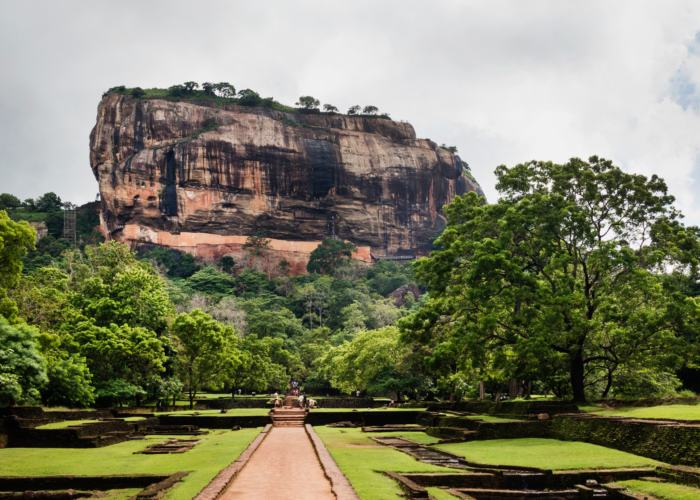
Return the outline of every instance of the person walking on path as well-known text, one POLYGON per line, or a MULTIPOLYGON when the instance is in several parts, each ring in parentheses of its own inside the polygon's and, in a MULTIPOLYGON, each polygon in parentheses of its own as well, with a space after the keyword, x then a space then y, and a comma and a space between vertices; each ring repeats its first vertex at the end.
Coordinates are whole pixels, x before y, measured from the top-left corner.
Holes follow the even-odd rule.
POLYGON ((298 399, 300 408, 303 408, 303 396, 301 395, 299 395, 298 399))
POLYGON ((275 408, 279 407, 279 401, 278 394, 276 391, 274 394, 274 406, 275 408))

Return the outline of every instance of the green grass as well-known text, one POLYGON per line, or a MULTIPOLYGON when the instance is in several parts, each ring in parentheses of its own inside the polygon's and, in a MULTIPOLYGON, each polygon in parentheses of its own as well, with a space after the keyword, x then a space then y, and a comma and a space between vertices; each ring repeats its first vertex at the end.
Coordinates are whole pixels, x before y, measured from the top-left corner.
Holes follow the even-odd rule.
POLYGON ((448 493, 443 489, 435 487, 426 488, 430 495, 434 500, 455 500, 458 498, 448 493))
POLYGON ((509 422, 520 421, 517 419, 512 419, 497 417, 486 415, 470 415, 466 418, 478 420, 482 420, 485 422, 509 422))
POLYGON ((79 425, 86 423, 93 423, 98 421, 96 420, 74 420, 70 421, 65 421, 47 424, 45 425, 36 427, 36 429, 58 429, 65 428, 70 426, 79 425))
POLYGON ((380 472, 387 470, 398 472, 415 472, 438 473, 463 472, 458 470, 435 466, 417 461, 409 455, 388 447, 379 445, 370 439, 371 434, 362 432, 358 429, 342 429, 323 426, 314 428, 328 448, 331 454, 349 480, 362 500, 398 500, 402 491, 396 482, 380 472))
POLYGON ((578 405, 579 410, 584 413, 595 413, 603 411, 605 411, 605 408, 598 406, 584 406, 578 405))
POLYGON ((424 432, 420 431, 397 431, 399 432, 376 433, 371 433, 378 437, 385 436, 398 437, 402 437, 422 444, 429 445, 436 444, 440 439, 428 435, 424 432))
POLYGON ((559 470, 576 469, 597 469, 654 466, 660 462, 647 458, 591 444, 579 442, 560 441, 552 439, 528 438, 524 439, 478 441, 437 445, 435 446, 440 449, 464 456, 467 460, 483 464, 525 466, 559 470))
POLYGON ((174 455, 153 455, 133 454, 149 445, 164 441, 169 436, 159 436, 140 441, 128 441, 107 447, 95 449, 70 449, 8 448, 0 450, 0 476, 84 475, 110 475, 139 473, 146 474, 170 474, 180 471, 189 470, 193 471, 178 485, 167 494, 166 500, 190 500, 221 470, 235 460, 257 435, 261 428, 236 431, 214 431, 210 434, 200 437, 205 440, 186 453, 174 455))
POLYGON ((668 483, 657 483, 648 481, 634 480, 624 481, 616 483, 628 488, 634 492, 652 496, 659 500, 697 500, 700 496, 700 489, 668 483))
POLYGON ((9 218, 14 221, 41 222, 45 221, 48 215, 48 212, 34 212, 25 210, 17 209, 7 210, 9 218))
POLYGON ((700 405, 660 405, 662 406, 639 408, 619 408, 615 410, 598 413, 601 416, 614 416, 636 418, 647 418, 662 419, 666 418, 680 420, 700 420, 700 405))
POLYGON ((171 415, 186 416, 191 415, 196 412, 200 415, 205 416, 219 416, 223 417, 232 416, 256 416, 267 415, 271 409, 265 408, 241 408, 239 409, 229 409, 227 414, 220 413, 220 410, 191 410, 159 413, 157 413, 158 416, 167 415, 171 415))
POLYGON ((136 488, 134 489, 108 490, 104 492, 108 495, 109 500, 127 500, 131 498, 135 498, 138 493, 143 490, 140 488, 136 488))

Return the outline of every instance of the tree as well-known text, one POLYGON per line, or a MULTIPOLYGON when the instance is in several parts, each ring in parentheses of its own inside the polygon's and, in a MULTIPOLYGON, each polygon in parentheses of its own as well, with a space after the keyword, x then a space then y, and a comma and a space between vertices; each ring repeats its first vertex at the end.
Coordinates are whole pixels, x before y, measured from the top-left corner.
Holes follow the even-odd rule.
POLYGON ((210 82, 206 82, 202 84, 202 89, 206 94, 211 96, 215 96, 215 84, 214 84, 210 82))
POLYGON ((350 242, 345 242, 341 240, 327 238, 315 249, 311 252, 307 270, 310 273, 319 273, 328 275, 332 275, 338 267, 342 264, 344 260, 352 257, 352 253, 358 253, 357 246, 350 242))
POLYGON ((12 325, 4 318, 0 316, 0 345, 3 349, 0 353, 0 365, 4 374, 3 380, 0 380, 0 405, 9 406, 14 403, 25 404, 35 404, 40 401, 40 389, 47 383, 46 364, 39 351, 39 346, 38 342, 39 334, 36 329, 25 324, 12 325))
POLYGON ((295 105, 305 110, 311 110, 316 109, 320 106, 320 101, 311 96, 301 96, 295 105))
POLYGON ((47 358, 47 371, 48 381, 41 391, 42 402, 45 406, 56 405, 62 405, 86 407, 95 402, 94 389, 91 384, 92 376, 87 366, 85 358, 74 355, 69 355, 64 352, 60 358, 47 358))
POLYGON ((229 98, 234 98, 236 94, 236 90, 235 90, 234 86, 226 82, 221 82, 215 85, 214 84, 214 89, 218 92, 220 97, 229 98))
POLYGON ((191 81, 187 81, 189 82, 185 82, 182 86, 183 87, 185 92, 188 93, 192 93, 196 90, 195 89, 199 88, 199 84, 195 82, 191 81))
POLYGON ((328 104, 324 104, 323 108, 325 113, 336 114, 339 112, 338 108, 332 105, 328 104))
POLYGON ((456 154, 457 152, 457 147, 455 146, 446 146, 444 143, 440 145, 440 149, 441 148, 451 153, 452 154, 456 154))
POLYGON ((376 115, 378 112, 378 108, 370 105, 363 108, 363 114, 368 115, 376 115))
POLYGON ((353 105, 355 106, 350 107, 347 113, 349 115, 355 115, 359 114, 362 108, 358 105, 353 105))
POLYGON ((35 238, 36 232, 27 222, 13 222, 8 216, 6 211, 2 210, 0 214, 0 317, 4 317, 13 323, 17 321, 17 309, 15 303, 7 297, 7 289, 17 286, 23 267, 22 260, 28 249, 35 250, 35 238))
POLYGON ((193 290, 215 296, 221 296, 229 294, 233 294, 236 284, 236 279, 229 274, 219 271, 213 267, 208 266, 199 271, 189 278, 188 283, 193 290))
POLYGON ((239 104, 246 106, 256 106, 260 104, 262 100, 258 93, 249 89, 245 89, 238 92, 239 104))
POLYGON ((503 195, 497 204, 484 205, 474 192, 454 200, 446 209, 448 225, 438 242, 443 247, 416 264, 416 276, 430 288, 430 299, 419 312, 400 322, 406 340, 429 344, 436 335, 458 344, 464 356, 478 366, 490 352, 507 357, 513 365, 531 358, 546 366, 566 362, 573 398, 579 402, 586 400, 586 387, 608 367, 638 364, 672 367, 679 363, 682 345, 694 342, 699 312, 698 302, 665 285, 659 277, 665 266, 695 270, 700 259, 699 229, 682 225, 663 179, 625 173, 608 161, 592 156, 588 163, 576 158, 563 165, 534 161, 511 168, 499 167, 497 188, 503 195))
POLYGON ((403 392, 413 392, 427 386, 424 378, 412 370, 412 364, 407 362, 410 358, 410 349, 400 342, 400 334, 397 327, 392 326, 379 329, 360 332, 351 342, 346 342, 339 346, 329 350, 321 362, 321 374, 329 379, 334 387, 346 392, 351 392, 356 390, 385 391, 397 392, 400 398, 403 392))
MULTIPOLYGON (((97 382, 104 383, 111 387, 111 381, 119 379, 138 388, 149 378, 164 371, 164 364, 166 360, 163 342, 154 332, 138 327, 131 328, 127 325, 118 326, 114 324, 108 327, 98 327, 92 320, 79 323, 75 328, 75 332, 72 338, 80 355, 86 359, 89 368, 97 382)), ((121 388, 125 387, 122 383, 121 388)))
POLYGON ((269 245, 271 241, 265 237, 267 231, 263 230, 259 230, 255 235, 248 237, 242 248, 251 255, 258 257, 263 255, 266 251, 270 249, 269 245))
POLYGON ((223 273, 224 272, 228 274, 232 274, 234 270, 235 266, 235 262, 232 256, 225 256, 221 258, 220 262, 223 273))
POLYGON ((189 397, 190 408, 193 408, 195 395, 206 385, 216 385, 224 380, 226 372, 233 370, 239 362, 239 354, 236 348, 236 339, 233 328, 219 324, 208 315, 198 309, 189 314, 180 314, 173 323, 172 330, 177 340, 176 355, 177 368, 189 397))
POLYGON ((13 208, 17 208, 22 206, 22 202, 15 196, 11 194, 6 193, 2 193, 0 196, 0 210, 4 210, 13 208))
POLYGON ((135 87, 131 92, 132 96, 138 99, 142 98, 145 94, 146 93, 143 89, 139 87, 135 87))
POLYGON ((48 192, 43 195, 35 200, 35 207, 37 211, 42 212, 49 212, 58 211, 62 210, 63 204, 59 196, 52 192, 48 192))

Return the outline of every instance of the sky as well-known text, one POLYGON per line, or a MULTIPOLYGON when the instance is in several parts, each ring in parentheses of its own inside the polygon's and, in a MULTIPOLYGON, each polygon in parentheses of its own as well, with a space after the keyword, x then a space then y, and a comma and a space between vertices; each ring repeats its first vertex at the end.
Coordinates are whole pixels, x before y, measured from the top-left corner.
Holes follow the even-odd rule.
POLYGON ((352 105, 373 105, 397 120, 409 120, 420 137, 455 146, 491 201, 496 199, 494 168, 535 160, 565 161, 572 157, 588 158, 594 154, 612 160, 625 171, 664 177, 688 223, 700 225, 700 4, 694 1, 466 1, 447 0, 257 1, 43 1, 0 2, 0 192, 10 192, 25 200, 52 190, 64 200, 80 204, 94 199, 98 188, 89 165, 89 138, 102 92, 116 85, 165 88, 186 81, 225 81, 293 106, 300 95, 311 95, 344 111, 352 105))

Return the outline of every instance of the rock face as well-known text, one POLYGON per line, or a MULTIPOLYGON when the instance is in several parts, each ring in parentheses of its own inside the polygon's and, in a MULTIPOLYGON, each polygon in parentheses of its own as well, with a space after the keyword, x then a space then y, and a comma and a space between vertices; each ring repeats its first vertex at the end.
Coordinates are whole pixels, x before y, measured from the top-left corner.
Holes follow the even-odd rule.
POLYGON ((387 299, 390 297, 395 299, 394 303, 396 307, 401 307, 403 304, 405 296, 409 293, 413 294, 415 302, 417 302, 422 294, 418 286, 414 285, 403 285, 394 291, 387 295, 387 299))
POLYGON ((178 235, 197 234, 201 244, 221 245, 220 237, 246 237, 263 228, 273 240, 293 242, 317 242, 334 234, 359 246, 369 248, 374 256, 413 255, 427 252, 430 238, 445 223, 441 208, 457 195, 479 188, 463 174, 460 159, 430 141, 417 139, 411 124, 382 119, 319 114, 297 114, 211 102, 172 101, 159 99, 136 100, 130 95, 110 94, 99 105, 96 125, 90 134, 90 162, 102 194, 104 226, 114 239, 140 244, 178 245, 178 235), (166 240, 157 235, 168 232, 166 240))

